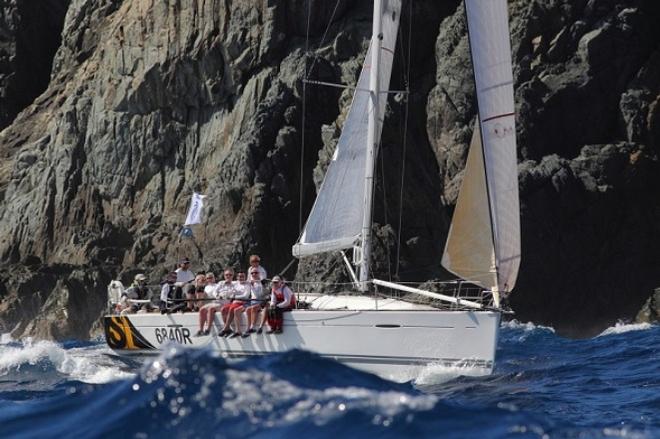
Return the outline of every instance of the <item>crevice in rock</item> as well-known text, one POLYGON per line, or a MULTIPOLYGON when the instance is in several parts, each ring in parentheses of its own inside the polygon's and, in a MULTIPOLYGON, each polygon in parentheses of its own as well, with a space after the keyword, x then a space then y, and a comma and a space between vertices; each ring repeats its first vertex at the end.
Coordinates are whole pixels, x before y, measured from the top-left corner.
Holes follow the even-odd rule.
POLYGON ((50 81, 53 60, 61 41, 61 34, 66 13, 70 0, 41 0, 37 2, 26 0, 17 0, 14 7, 10 6, 3 10, 8 14, 0 14, 0 73, 0 130, 11 124, 17 114, 33 102, 35 98, 45 91, 50 81))

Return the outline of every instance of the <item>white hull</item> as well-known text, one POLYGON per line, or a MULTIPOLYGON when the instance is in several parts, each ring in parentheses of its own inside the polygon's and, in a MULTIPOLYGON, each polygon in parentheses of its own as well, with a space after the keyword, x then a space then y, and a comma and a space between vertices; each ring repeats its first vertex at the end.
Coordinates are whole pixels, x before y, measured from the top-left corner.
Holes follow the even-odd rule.
POLYGON ((172 342, 195 347, 210 347, 229 357, 243 357, 297 349, 307 350, 395 381, 406 381, 416 378, 424 368, 434 365, 459 368, 468 375, 486 375, 491 373, 494 363, 500 318, 500 313, 490 311, 395 310, 296 310, 285 313, 283 334, 254 334, 247 338, 225 338, 216 336, 222 326, 217 316, 212 332, 207 336, 195 337, 198 327, 198 313, 164 315, 156 314, 135 314, 127 316, 109 316, 105 318, 106 338, 110 347, 120 354, 156 353, 165 345, 172 342))

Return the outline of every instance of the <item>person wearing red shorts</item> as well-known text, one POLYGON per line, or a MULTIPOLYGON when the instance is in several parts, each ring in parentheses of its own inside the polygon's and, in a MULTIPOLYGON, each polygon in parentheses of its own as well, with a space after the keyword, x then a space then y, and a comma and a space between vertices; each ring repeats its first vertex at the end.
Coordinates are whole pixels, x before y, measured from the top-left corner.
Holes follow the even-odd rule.
POLYGON ((235 288, 236 292, 234 296, 230 298, 230 302, 222 307, 221 312, 224 324, 223 330, 218 334, 221 336, 229 336, 232 338, 237 337, 242 335, 240 328, 240 321, 234 319, 236 310, 243 307, 246 302, 250 299, 251 294, 250 283, 246 281, 246 276, 244 271, 238 271, 237 276, 238 283, 235 288), (231 328, 234 321, 235 321, 233 332, 231 328))

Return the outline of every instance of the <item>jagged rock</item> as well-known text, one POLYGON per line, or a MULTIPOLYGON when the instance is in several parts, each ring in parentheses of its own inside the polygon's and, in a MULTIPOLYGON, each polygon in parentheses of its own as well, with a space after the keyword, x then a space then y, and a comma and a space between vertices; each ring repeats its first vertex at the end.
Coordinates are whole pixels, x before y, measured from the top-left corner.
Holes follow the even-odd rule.
MULTIPOLYGON (((361 67, 371 28, 371 4, 345 0, 336 5, 316 0, 269 0, 257 7, 243 1, 167 2, 132 2, 117 0, 73 0, 67 10, 60 45, 51 67, 37 69, 51 79, 47 89, 0 134, 0 262, 4 274, 0 294, 0 318, 5 329, 55 338, 84 336, 103 309, 105 290, 100 285, 114 276, 126 281, 139 269, 156 282, 182 255, 191 257, 196 268, 219 270, 226 265, 245 265, 247 255, 258 252, 270 273, 280 273, 291 261, 290 253, 334 149, 352 92, 301 84, 306 72, 313 79, 354 84, 361 67), (193 227, 192 239, 178 235, 192 190, 208 194, 205 224, 193 227), (88 290, 87 321, 62 326, 61 313, 81 313, 80 289, 88 290), (311 11, 309 43, 306 38, 308 6, 311 11)), ((645 298, 642 293, 658 284, 660 225, 658 156, 660 133, 659 1, 651 0, 513 0, 510 4, 519 143, 523 246, 522 272, 511 302, 520 319, 534 320, 574 334, 595 331, 617 319, 633 316, 645 298)), ((458 0, 443 2, 427 0, 412 2, 413 27, 407 28, 409 9, 405 7, 391 88, 400 91, 411 85, 407 109, 401 96, 389 101, 382 138, 374 212, 375 274, 406 280, 442 279, 451 276, 440 269, 440 258, 474 123, 476 108, 463 10, 458 0)), ((303 260, 288 267, 287 278, 309 283, 309 291, 319 290, 324 282, 349 282, 341 260, 331 255, 303 260)), ((16 63, 4 63, 0 46, 0 65, 16 78, 16 63)))
MULTIPOLYGON (((511 303, 519 318, 549 324, 570 335, 583 335, 598 331, 618 318, 631 318, 644 300, 642 293, 658 283, 654 266, 659 256, 648 244, 659 239, 656 191, 658 187, 657 141, 649 133, 650 107, 660 92, 657 82, 660 72, 656 61, 659 32, 654 23, 660 16, 658 4, 650 1, 588 1, 526 2, 512 2, 510 9, 518 117, 519 174, 521 194, 523 254, 520 277, 511 303)), ((469 61, 460 10, 443 24, 436 54, 438 65, 436 85, 428 97, 428 128, 445 182, 444 199, 451 205, 456 201, 475 111, 473 86, 450 81, 466 76, 469 61)))
POLYGON ((635 318, 635 322, 640 323, 656 323, 660 322, 660 288, 656 288, 653 293, 648 299, 642 307, 637 314, 635 318))
POLYGON ((87 266, 77 267, 66 265, 57 265, 47 266, 36 264, 33 268, 15 269, 10 272, 3 270, 0 274, 0 332, 10 333, 14 336, 30 336, 63 340, 68 339, 81 339, 90 338, 90 331, 100 315, 106 308, 105 290, 111 278, 108 274, 97 268, 87 266))

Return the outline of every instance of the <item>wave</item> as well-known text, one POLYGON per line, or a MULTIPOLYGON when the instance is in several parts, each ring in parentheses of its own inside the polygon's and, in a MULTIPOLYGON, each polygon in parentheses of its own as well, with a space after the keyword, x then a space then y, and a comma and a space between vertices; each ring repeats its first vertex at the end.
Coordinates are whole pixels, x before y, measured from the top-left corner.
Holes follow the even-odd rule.
POLYGON ((654 327, 654 325, 647 323, 630 323, 618 322, 612 327, 608 328, 598 335, 596 337, 600 337, 617 334, 621 334, 634 331, 642 331, 650 329, 654 327))
MULTIPOLYGON (((0 429, 7 436, 25 435, 53 437, 154 437, 158 436, 264 437, 312 436, 318 438, 385 436, 390 437, 445 437, 450 438, 485 437, 606 437, 605 432, 623 432, 631 437, 651 437, 660 430, 637 424, 621 426, 619 420, 606 421, 599 412, 592 414, 599 420, 583 426, 579 415, 567 421, 565 410, 573 404, 585 404, 584 394, 575 395, 575 402, 560 399, 569 389, 557 388, 560 405, 551 418, 545 413, 548 396, 543 393, 552 388, 554 379, 538 374, 497 373, 489 377, 459 377, 437 387, 435 393, 423 392, 411 385, 395 383, 304 351, 292 351, 231 362, 214 351, 173 347, 156 359, 145 364, 133 378, 97 385, 69 383, 59 396, 4 407, 0 400, 0 429)), ((610 409, 599 400, 596 410, 610 409)), ((621 406, 621 399, 616 396, 616 407, 621 406)))
POLYGON ((35 342, 29 338, 21 342, 14 341, 5 336, 0 346, 0 377, 4 382, 11 381, 23 381, 31 379, 44 380, 47 374, 52 381, 65 380, 65 379, 98 384, 131 377, 135 374, 118 369, 114 362, 106 360, 102 355, 108 350, 101 346, 95 348, 83 347, 66 349, 60 344, 49 341, 39 341, 35 342))
POLYGON ((0 334, 0 345, 7 344, 13 342, 13 340, 11 336, 11 334, 7 333, 2 333, 4 334, 0 334))
POLYGON ((514 323, 503 327, 494 374, 484 377, 471 377, 466 369, 430 365, 414 383, 395 383, 302 350, 236 360, 226 359, 215 351, 171 346, 159 356, 127 371, 118 360, 106 356, 107 349, 98 343, 57 345, 49 342, 21 343, 11 341, 0 347, 0 358, 6 365, 0 372, 0 436, 41 437, 156 437, 277 437, 301 435, 325 438, 378 436, 391 437, 584 437, 660 437, 657 360, 659 353, 656 341, 660 330, 657 326, 648 331, 629 331, 613 337, 573 340, 556 336, 549 328, 514 323), (3 392, 3 381, 12 376, 14 388, 30 380, 39 382, 18 398, 3 392), (94 376, 94 372, 107 368, 113 380, 99 384, 85 384, 73 376, 94 376), (89 370, 63 367, 66 357, 89 360, 89 370), (22 349, 24 353, 6 357, 7 349, 22 349), (48 375, 60 377, 50 386, 48 375), (124 370, 122 380, 113 373, 124 370))
POLYGON ((501 327, 504 328, 516 330, 522 330, 526 332, 531 332, 539 330, 555 333, 554 328, 548 326, 538 325, 531 322, 522 323, 515 319, 514 319, 501 323, 501 327))

